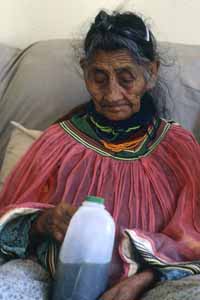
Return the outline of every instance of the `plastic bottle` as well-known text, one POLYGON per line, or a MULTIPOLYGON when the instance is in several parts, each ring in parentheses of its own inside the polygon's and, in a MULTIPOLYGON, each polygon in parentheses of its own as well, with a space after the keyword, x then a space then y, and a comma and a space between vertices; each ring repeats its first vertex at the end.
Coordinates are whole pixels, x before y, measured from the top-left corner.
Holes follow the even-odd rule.
POLYGON ((97 300, 101 294, 103 294, 107 287, 109 268, 113 250, 115 231, 115 224, 110 214, 105 210, 103 198, 91 196, 87 196, 86 200, 72 218, 60 251, 56 275, 53 293, 53 300, 97 300))

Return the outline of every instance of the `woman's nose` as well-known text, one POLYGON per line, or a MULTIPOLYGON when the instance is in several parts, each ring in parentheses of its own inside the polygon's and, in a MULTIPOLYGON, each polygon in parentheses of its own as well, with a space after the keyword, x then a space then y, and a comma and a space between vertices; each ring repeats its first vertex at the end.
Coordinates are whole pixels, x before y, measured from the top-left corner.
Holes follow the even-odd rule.
POLYGON ((112 102, 120 100, 123 98, 122 95, 121 87, 120 87, 119 83, 115 80, 111 80, 109 83, 109 85, 105 94, 106 94, 105 96, 108 101, 112 102))

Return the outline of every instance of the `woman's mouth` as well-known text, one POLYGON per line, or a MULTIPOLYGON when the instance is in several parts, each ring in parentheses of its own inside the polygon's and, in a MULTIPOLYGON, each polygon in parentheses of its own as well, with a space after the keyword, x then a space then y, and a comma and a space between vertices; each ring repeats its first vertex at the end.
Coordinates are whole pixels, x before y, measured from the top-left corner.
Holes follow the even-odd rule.
POLYGON ((128 106, 131 106, 126 103, 123 104, 117 104, 107 105, 103 106, 104 111, 105 110, 114 111, 118 111, 128 106))

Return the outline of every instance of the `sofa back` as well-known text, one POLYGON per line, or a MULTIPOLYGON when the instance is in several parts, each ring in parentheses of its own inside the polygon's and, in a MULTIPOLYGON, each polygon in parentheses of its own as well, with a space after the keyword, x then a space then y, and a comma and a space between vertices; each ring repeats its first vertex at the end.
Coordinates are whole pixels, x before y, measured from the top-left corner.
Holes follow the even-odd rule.
MULTIPOLYGON (((0 152, 0 162, 1 162, 12 128, 10 124, 11 120, 16 121, 27 127, 42 130, 46 128, 53 122, 65 114, 73 107, 88 100, 89 96, 86 90, 83 79, 78 68, 78 62, 73 53, 73 47, 74 41, 61 39, 38 42, 21 51, 18 49, 11 48, 0 44, 0 152)), ((174 58, 174 62, 169 66, 160 68, 160 75, 167 84, 170 92, 167 101, 171 119, 174 119, 190 130, 192 130, 198 139, 200 138, 200 78, 199 74, 200 66, 200 46, 191 46, 175 44, 168 45, 161 43, 160 45, 161 49, 165 49, 165 54, 174 58)))

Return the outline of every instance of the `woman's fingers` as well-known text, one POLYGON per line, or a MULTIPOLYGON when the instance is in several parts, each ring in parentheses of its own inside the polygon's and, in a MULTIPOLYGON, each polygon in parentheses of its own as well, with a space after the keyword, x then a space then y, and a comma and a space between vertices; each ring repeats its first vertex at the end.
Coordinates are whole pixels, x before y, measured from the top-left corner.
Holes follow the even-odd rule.
POLYGON ((55 209, 55 219, 58 219, 59 221, 66 222, 66 223, 70 221, 72 216, 76 212, 77 208, 65 203, 61 202, 55 209))
POLYGON ((59 203, 56 207, 45 210, 38 219, 34 226, 35 228, 34 230, 40 234, 44 235, 48 235, 50 236, 59 242, 62 242, 64 238, 67 229, 71 220, 71 218, 75 212, 76 212, 77 208, 63 202, 59 203))
POLYGON ((63 240, 65 235, 62 233, 58 231, 55 231, 54 236, 54 238, 57 242, 62 243, 63 240))

